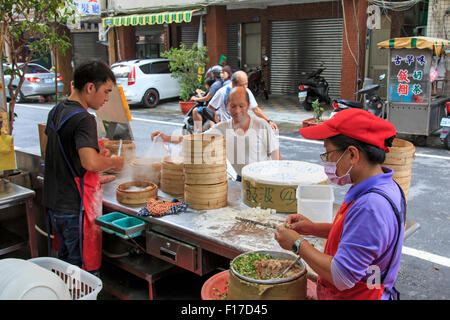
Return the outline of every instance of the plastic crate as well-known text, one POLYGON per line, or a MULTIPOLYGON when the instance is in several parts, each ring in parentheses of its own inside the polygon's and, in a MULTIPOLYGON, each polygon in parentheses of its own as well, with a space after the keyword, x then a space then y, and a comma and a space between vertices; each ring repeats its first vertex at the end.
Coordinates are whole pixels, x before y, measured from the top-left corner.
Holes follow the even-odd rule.
POLYGON ((96 300, 98 294, 102 288, 102 283, 101 279, 78 267, 56 258, 50 257, 40 257, 27 260, 51 271, 60 277, 65 282, 68 289, 73 300, 96 300))

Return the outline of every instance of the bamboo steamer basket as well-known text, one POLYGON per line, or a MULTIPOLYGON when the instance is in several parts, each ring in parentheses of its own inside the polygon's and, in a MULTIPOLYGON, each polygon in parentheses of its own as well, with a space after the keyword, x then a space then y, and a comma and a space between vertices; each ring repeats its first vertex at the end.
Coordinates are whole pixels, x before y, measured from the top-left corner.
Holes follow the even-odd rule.
MULTIPOLYGON (((124 163, 129 163, 136 158, 135 144, 134 141, 130 140, 122 140, 121 154, 124 158, 124 163)), ((111 153, 111 155, 118 155, 120 143, 120 140, 112 140, 108 141, 105 141, 104 145, 111 153)))
POLYGON ((124 183, 118 185, 116 189, 116 195, 117 201, 124 204, 133 205, 141 205, 147 203, 148 199, 153 198, 157 199, 157 194, 158 188, 156 184, 152 182, 148 181, 140 180, 133 181, 124 183), (132 190, 133 186, 142 189, 140 190, 132 190))
POLYGON ((184 182, 183 177, 181 177, 177 179, 170 179, 163 177, 161 179, 161 185, 160 187, 163 192, 170 194, 178 195, 182 195, 184 192, 184 182))
POLYGON ((184 195, 184 185, 183 164, 182 157, 176 156, 169 156, 162 159, 161 180, 161 190, 166 193, 174 195, 184 195))
POLYGON ((198 134, 184 137, 182 144, 182 153, 184 164, 222 164, 226 162, 226 146, 225 137, 221 135, 207 134, 198 134))
POLYGON ((226 147, 225 137, 223 135, 213 134, 207 134, 197 134, 186 136, 184 136, 182 143, 182 149, 184 153, 193 153, 195 152, 202 153, 209 150, 222 147, 224 150, 226 147))
POLYGON ((194 209, 201 210, 206 210, 215 209, 227 206, 228 186, 226 181, 220 184, 212 185, 191 185, 187 184, 185 185, 184 196, 185 202, 189 203, 189 206, 194 209))
POLYGON ((135 158, 130 164, 132 175, 133 180, 138 180, 151 181, 158 185, 160 184, 161 170, 161 164, 160 159, 154 158, 135 158))
POLYGON ((382 166, 388 167, 394 170, 393 178, 400 186, 405 194, 406 200, 408 200, 411 178, 412 164, 414 160, 415 156, 415 146, 410 142, 399 138, 395 138, 389 153, 386 153, 386 158, 382 166))
POLYGON ((206 174, 196 173, 185 173, 184 180, 185 184, 196 185, 213 185, 218 184, 223 182, 227 180, 227 175, 226 170, 225 172, 205 173, 206 174))
POLYGON ((184 166, 184 173, 191 174, 191 173, 195 174, 204 173, 213 173, 226 172, 227 168, 225 164, 221 164, 205 165, 207 164, 196 166, 198 165, 188 165, 188 164, 184 166))
POLYGON ((226 164, 226 156, 225 154, 220 156, 212 156, 205 154, 192 154, 190 155, 184 155, 183 160, 185 164, 191 164, 198 165, 202 164, 217 165, 222 165, 226 164))

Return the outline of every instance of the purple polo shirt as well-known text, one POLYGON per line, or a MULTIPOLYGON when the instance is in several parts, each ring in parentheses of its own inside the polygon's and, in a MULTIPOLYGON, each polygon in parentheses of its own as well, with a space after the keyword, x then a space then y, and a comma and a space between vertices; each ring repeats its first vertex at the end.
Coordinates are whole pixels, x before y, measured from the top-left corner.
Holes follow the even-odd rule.
MULTIPOLYGON (((375 275, 374 270, 380 270, 381 274, 378 279, 384 275, 394 252, 395 243, 399 229, 397 219, 390 203, 382 196, 376 193, 371 193, 358 197, 370 189, 377 189, 386 193, 394 203, 401 214, 401 192, 392 178, 393 173, 391 169, 383 167, 384 173, 370 178, 350 188, 344 199, 344 203, 349 203, 358 198, 348 211, 345 217, 344 226, 337 252, 332 261, 331 271, 334 282, 339 291, 353 287, 356 282, 370 280, 369 284, 374 284, 375 275), (372 271, 367 273, 368 269, 372 271)), ((397 277, 401 255, 401 248, 403 243, 404 229, 402 227, 399 242, 399 248, 392 262, 388 276, 384 280, 385 287, 392 288, 397 277)), ((389 298, 389 294, 385 291, 382 297, 383 300, 389 298)))

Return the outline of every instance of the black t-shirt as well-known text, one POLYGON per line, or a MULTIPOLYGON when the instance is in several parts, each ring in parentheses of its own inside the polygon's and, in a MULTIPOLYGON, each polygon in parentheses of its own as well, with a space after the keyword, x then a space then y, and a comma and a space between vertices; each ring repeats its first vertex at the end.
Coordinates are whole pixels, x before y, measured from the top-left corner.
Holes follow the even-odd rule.
MULTIPOLYGON (((47 122, 46 133, 48 138, 47 142, 45 158, 45 170, 43 194, 43 200, 44 206, 51 210, 67 214, 78 214, 80 207, 80 196, 72 174, 60 150, 56 134, 50 128, 49 124, 51 112, 56 108, 53 120, 56 128, 66 115, 75 110, 84 109, 82 105, 75 101, 68 100, 64 100, 54 107, 49 113, 47 122)), ((66 155, 77 176, 83 177, 87 170, 82 167, 78 152, 79 148, 90 147, 99 151, 96 122, 95 117, 85 110, 85 112, 78 113, 68 120, 58 132, 66 155)))

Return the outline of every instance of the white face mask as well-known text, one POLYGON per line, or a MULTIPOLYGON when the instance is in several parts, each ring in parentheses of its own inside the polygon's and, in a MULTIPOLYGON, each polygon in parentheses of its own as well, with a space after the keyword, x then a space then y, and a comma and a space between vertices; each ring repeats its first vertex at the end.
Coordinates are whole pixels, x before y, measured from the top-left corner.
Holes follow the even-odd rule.
POLYGON ((341 159, 345 153, 346 152, 346 150, 336 162, 324 162, 324 169, 325 173, 328 177, 331 182, 340 186, 342 186, 348 184, 352 184, 351 175, 350 177, 350 172, 353 166, 350 167, 346 174, 345 174, 341 176, 337 176, 336 172, 337 168, 337 164, 341 159))

